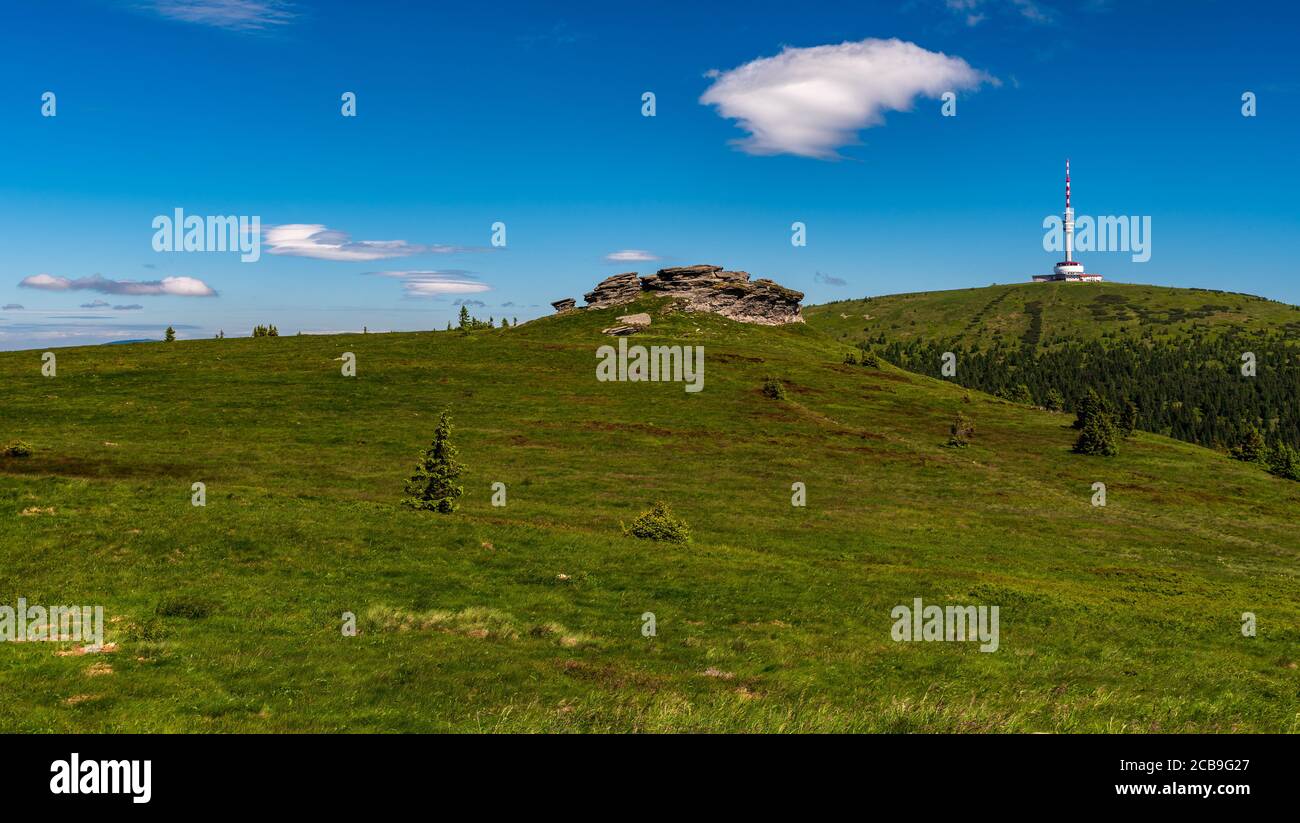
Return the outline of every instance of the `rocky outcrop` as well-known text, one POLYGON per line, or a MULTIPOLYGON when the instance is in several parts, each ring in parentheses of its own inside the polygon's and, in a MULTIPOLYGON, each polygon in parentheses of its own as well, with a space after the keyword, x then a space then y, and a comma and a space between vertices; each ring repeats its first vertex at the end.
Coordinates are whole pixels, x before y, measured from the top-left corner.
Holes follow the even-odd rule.
POLYGON ((551 304, 558 314, 566 311, 573 310, 576 306, 576 300, 573 298, 566 298, 559 300, 551 303, 551 304))
POLYGON ((662 293, 683 298, 688 310, 713 312, 738 321, 769 325, 777 325, 804 321, 799 310, 803 293, 785 288, 768 279, 751 280, 747 272, 727 271, 718 266, 699 265, 664 269, 642 280, 644 291, 662 293))
MULTIPOLYGON (((640 277, 634 272, 618 274, 605 279, 584 296, 589 308, 603 308, 632 302, 643 294, 660 294, 677 298, 686 310, 712 312, 737 321, 767 325, 779 325, 803 321, 800 304, 804 294, 786 288, 768 279, 751 280, 747 272, 725 270, 718 266, 697 265, 662 269, 652 275, 640 277)), ((554 304, 559 311, 565 311, 559 306, 567 301, 560 301, 554 304)))
POLYGON ((611 276, 600 282, 593 291, 586 293, 584 297, 588 308, 602 308, 631 302, 641 295, 641 282, 636 272, 629 272, 611 276))

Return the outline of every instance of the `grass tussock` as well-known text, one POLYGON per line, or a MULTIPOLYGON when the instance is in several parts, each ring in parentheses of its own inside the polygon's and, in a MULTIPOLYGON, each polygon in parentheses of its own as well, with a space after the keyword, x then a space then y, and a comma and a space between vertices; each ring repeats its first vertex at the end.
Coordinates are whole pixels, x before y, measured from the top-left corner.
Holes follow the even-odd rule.
POLYGON ((363 629, 375 632, 443 632, 479 639, 506 641, 515 641, 525 637, 546 639, 564 648, 578 648, 595 645, 595 638, 580 632, 573 632, 558 622, 544 622, 529 627, 522 624, 508 613, 492 608, 475 606, 456 611, 446 610, 412 611, 377 605, 367 612, 363 629))

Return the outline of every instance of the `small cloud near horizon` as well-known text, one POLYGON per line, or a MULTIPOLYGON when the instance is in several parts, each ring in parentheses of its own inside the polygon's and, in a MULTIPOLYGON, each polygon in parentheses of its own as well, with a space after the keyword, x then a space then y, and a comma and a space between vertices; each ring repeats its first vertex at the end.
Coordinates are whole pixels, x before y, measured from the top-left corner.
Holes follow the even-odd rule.
POLYGON ((662 258, 646 250, 628 249, 614 252, 606 255, 604 259, 608 262, 648 262, 657 261, 662 258))
POLYGON ((65 291, 88 290, 106 294, 129 295, 163 295, 193 297, 215 297, 218 293, 200 279, 184 276, 171 276, 155 281, 112 280, 97 274, 87 277, 74 279, 43 273, 27 277, 19 282, 18 287, 50 291, 65 291))
POLYGON ((307 257, 317 259, 354 262, 364 262, 423 254, 445 254, 474 252, 485 250, 480 248, 432 244, 415 244, 402 240, 365 240, 353 241, 347 232, 330 229, 322 224, 286 224, 264 228, 263 240, 271 254, 307 257))
POLYGON ((841 278, 827 275, 817 270, 814 276, 814 281, 818 283, 835 286, 843 286, 847 285, 846 281, 841 278))
POLYGON ((452 270, 425 270, 381 271, 367 272, 369 275, 400 279, 406 297, 430 297, 449 294, 470 294, 491 291, 491 286, 475 279, 472 273, 464 270, 454 269, 452 270))
POLYGON ((11 304, 7 304, 0 308, 0 310, 24 310, 24 306, 20 304, 12 303, 11 304))

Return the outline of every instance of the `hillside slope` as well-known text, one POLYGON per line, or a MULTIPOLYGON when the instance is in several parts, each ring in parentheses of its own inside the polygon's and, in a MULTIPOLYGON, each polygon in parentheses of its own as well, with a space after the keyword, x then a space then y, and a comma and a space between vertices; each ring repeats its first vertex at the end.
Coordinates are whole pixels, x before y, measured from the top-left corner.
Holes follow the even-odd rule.
POLYGON ((965 339, 995 342, 1028 342, 1042 349, 1064 341, 1089 341, 1103 338, 1136 339, 1145 336, 1179 339, 1194 335, 1256 330, 1281 332, 1293 338, 1300 337, 1300 307, 1239 293, 1118 283, 1023 283, 956 290, 900 294, 831 303, 804 308, 806 321, 840 339, 874 338, 882 334, 891 340, 936 339, 965 339))
POLYGON ((29 458, 0 458, 0 604, 103 604, 112 651, 79 655, 70 644, 0 643, 0 731, 666 730, 837 731, 1295 731, 1300 632, 1300 487, 1195 446, 1140 432, 1113 459, 1074 456, 1068 420, 895 369, 843 365, 845 346, 806 326, 751 327, 708 315, 663 314, 657 299, 630 308, 568 313, 506 330, 210 340, 57 350, 58 377, 42 378, 40 352, 1 352, 0 443, 19 437, 36 448, 29 458), (681 383, 597 382, 595 352, 616 315, 650 310, 655 324, 628 342, 704 345, 705 389, 688 394, 681 383), (444 405, 452 410, 466 489, 461 511, 446 517, 398 507, 403 486, 444 405), (925 604, 1000 606, 1000 647, 989 654, 966 642, 894 642, 892 608, 925 604), (687 546, 637 541, 620 529, 657 500, 667 501, 694 529, 687 546), (977 426, 969 448, 945 448, 949 424, 959 410, 977 426), (767 375, 785 380, 787 400, 767 399, 760 389, 767 375), (1241 636, 1244 611, 1258 614, 1258 637, 1241 636), (357 377, 340 376, 342 353, 356 353, 357 377), (191 483, 206 483, 207 506, 191 506, 191 483), (790 505, 794 482, 807 484, 807 507, 790 505), (343 613, 358 615, 360 634, 342 636, 343 613), (494 482, 507 484, 507 505, 490 505, 494 482), (1107 484, 1107 506, 1092 506, 1094 482, 1107 484), (655 614, 656 636, 642 635, 644 613, 655 614))
MULTIPOLYGON (((962 385, 1031 404, 1074 411, 1090 391, 1096 391, 1117 413, 1132 402, 1141 429, 1224 451, 1261 437, 1273 451, 1300 449, 1300 308, 1247 295, 1199 290, 1120 284, 1050 283, 898 295, 807 308, 808 323, 842 341, 873 349, 896 365, 930 376, 947 376, 962 385), (955 374, 944 375, 940 364, 948 352, 955 356, 955 374)), ((1296 466, 1300 457, 1280 458, 1282 464, 1296 466)), ((1283 472, 1300 479, 1300 466, 1283 472)))

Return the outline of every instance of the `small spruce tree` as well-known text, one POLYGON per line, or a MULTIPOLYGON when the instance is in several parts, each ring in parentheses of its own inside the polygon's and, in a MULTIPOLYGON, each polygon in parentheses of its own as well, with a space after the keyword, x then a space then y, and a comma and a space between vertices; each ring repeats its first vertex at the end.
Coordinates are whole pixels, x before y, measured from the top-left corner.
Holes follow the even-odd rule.
POLYGON ((1048 411, 1059 412, 1064 410, 1065 404, 1064 398, 1061 392, 1057 388, 1052 388, 1048 390, 1044 403, 1044 406, 1048 411))
POLYGON ((623 526, 624 534, 641 539, 682 543, 690 542, 690 527, 674 514, 667 503, 660 501, 655 503, 652 509, 639 515, 630 526, 623 526))
POLYGON ((1251 426, 1238 443, 1230 449, 1230 456, 1238 460, 1260 464, 1268 463, 1269 451, 1264 437, 1257 427, 1251 426))
POLYGON ((1073 449, 1075 453, 1099 456, 1114 456, 1118 451, 1116 443, 1118 433, 1115 425, 1110 415, 1102 410, 1088 415, 1087 420, 1073 449))
POLYGON ((1273 475, 1293 480, 1300 480, 1300 454, 1292 446, 1280 441, 1268 456, 1268 469, 1273 475))
POLYGON ((1076 410, 1076 419, 1073 424, 1073 428, 1083 430, 1092 416, 1107 413, 1107 409, 1105 403, 1095 390, 1089 389, 1087 394, 1080 402, 1076 410))
POLYGON ((406 486, 406 497, 402 499, 402 504, 415 509, 449 513, 454 512, 458 508, 457 500, 463 493, 463 487, 455 484, 465 467, 457 461, 457 450, 450 440, 452 428, 448 409, 443 409, 435 431, 433 442, 423 455, 406 486))
POLYGON ((1120 414, 1118 425, 1120 431, 1125 438, 1132 436, 1137 428, 1139 415, 1137 405, 1130 400, 1126 400, 1120 414))
POLYGON ((165 332, 165 342, 174 342, 176 338, 175 331, 173 327, 169 325, 165 332))

